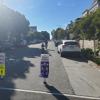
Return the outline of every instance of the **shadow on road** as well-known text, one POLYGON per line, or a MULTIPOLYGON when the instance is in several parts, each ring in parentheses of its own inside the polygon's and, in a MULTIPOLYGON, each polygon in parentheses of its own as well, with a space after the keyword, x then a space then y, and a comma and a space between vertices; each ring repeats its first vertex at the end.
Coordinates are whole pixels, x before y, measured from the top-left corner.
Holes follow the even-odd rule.
POLYGON ((53 86, 50 86, 50 85, 46 83, 45 86, 50 92, 50 94, 51 92, 53 96, 58 100, 70 100, 65 96, 58 90, 53 86))
POLYGON ((48 51, 54 51, 56 50, 51 49, 48 49, 48 51))
POLYGON ((52 56, 49 51, 50 50, 41 50, 41 53, 44 54, 49 54, 47 55, 52 56))
POLYGON ((15 84, 14 84, 13 80, 20 78, 21 79, 26 79, 26 73, 30 73, 29 72, 30 67, 35 67, 34 64, 29 61, 25 60, 24 61, 24 57, 28 58, 32 58, 39 57, 41 54, 41 49, 37 48, 21 47, 23 48, 16 48, 12 50, 6 50, 5 53, 7 58, 6 59, 6 77, 3 79, 1 80, 0 78, 0 100, 12 100, 11 98, 15 93, 15 91, 9 91, 1 89, 2 88, 12 88, 12 89, 16 88, 15 84))
POLYGON ((64 58, 76 61, 81 62, 83 62, 88 63, 88 59, 87 59, 81 55, 80 55, 68 54, 70 55, 66 55, 62 57, 64 58))
POLYGON ((0 90, 0 100, 12 100, 11 97, 13 94, 14 96, 14 91, 10 91, 6 90, 8 91, 4 90, 0 90))

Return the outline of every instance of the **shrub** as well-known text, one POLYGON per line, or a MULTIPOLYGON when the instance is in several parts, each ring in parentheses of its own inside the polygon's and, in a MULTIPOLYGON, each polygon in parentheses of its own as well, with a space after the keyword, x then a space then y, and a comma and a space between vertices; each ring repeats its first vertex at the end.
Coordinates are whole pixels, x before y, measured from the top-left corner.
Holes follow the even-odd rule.
POLYGON ((84 49, 81 50, 81 51, 83 55, 84 56, 89 59, 92 59, 94 55, 94 53, 92 49, 88 48, 84 49))
POLYGON ((100 65, 100 58, 94 58, 93 61, 94 62, 99 65, 100 65))

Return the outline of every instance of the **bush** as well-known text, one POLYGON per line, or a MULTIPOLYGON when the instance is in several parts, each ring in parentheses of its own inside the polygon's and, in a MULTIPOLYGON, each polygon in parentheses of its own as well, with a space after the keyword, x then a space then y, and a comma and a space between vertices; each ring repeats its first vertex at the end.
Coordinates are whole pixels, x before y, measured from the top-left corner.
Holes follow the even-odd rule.
MULTIPOLYGON (((85 49, 82 49, 81 51, 83 55, 83 56, 92 61, 98 65, 100 65, 100 57, 95 57, 94 54, 93 50, 89 48, 85 49)), ((96 56, 98 56, 98 50, 96 50, 96 56)))
POLYGON ((88 48, 84 49, 81 50, 81 51, 83 55, 84 56, 89 59, 92 59, 94 57, 94 53, 92 49, 88 48))
POLYGON ((97 49, 96 52, 96 56, 99 56, 99 52, 100 50, 97 49))
POLYGON ((94 58, 93 61, 94 62, 99 65, 100 65, 100 58, 94 58))

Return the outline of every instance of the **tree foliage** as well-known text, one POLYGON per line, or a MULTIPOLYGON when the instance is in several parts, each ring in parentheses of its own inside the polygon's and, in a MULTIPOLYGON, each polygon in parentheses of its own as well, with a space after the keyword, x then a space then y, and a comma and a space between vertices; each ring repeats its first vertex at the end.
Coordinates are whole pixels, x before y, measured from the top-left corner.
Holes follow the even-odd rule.
POLYGON ((86 39, 93 40, 94 38, 100 40, 100 8, 98 9, 94 12, 91 13, 86 16, 81 18, 77 18, 74 22, 72 20, 68 25, 65 30, 61 28, 57 28, 57 29, 52 31, 51 33, 53 37, 53 38, 58 39, 62 39, 67 36, 67 38, 69 34, 72 34, 74 37, 74 39, 86 39))
MULTIPOLYGON (((72 24, 73 23, 70 23, 71 27, 71 32, 74 36, 75 40, 76 39, 78 38, 83 40, 83 43, 85 39, 94 40, 94 52, 96 52, 96 44, 95 46, 96 42, 95 40, 100 40, 100 8, 96 10, 96 11, 89 14, 84 17, 83 17, 78 20, 74 20, 76 21, 72 24)), ((70 29, 69 27, 69 31, 70 33, 70 29)), ((83 44, 84 46, 84 43, 83 44)))
POLYGON ((82 38, 89 39, 95 39, 93 38, 100 40, 100 9, 97 9, 96 12, 91 13, 88 15, 82 18, 79 18, 81 19, 77 21, 77 20, 74 22, 72 26, 73 26, 72 29, 73 31, 72 32, 74 36, 74 37, 79 36, 80 39, 84 39, 82 38))
POLYGON ((58 29, 54 30, 51 32, 53 39, 66 39, 67 38, 67 34, 66 30, 65 30, 62 28, 56 28, 58 29))
POLYGON ((40 32, 41 34, 43 39, 46 40, 50 40, 50 34, 46 31, 42 31, 40 32))
POLYGON ((38 40, 46 41, 44 40, 50 40, 50 34, 46 31, 42 31, 40 32, 36 32, 32 33, 34 32, 29 32, 27 36, 27 40, 29 41, 38 40))
POLYGON ((51 33, 54 39, 63 39, 66 35, 68 38, 68 34, 70 37, 72 34, 73 38, 69 37, 72 39, 78 39, 78 40, 82 39, 83 41, 83 49, 84 47, 84 41, 85 39, 94 40, 94 51, 96 51, 95 44, 95 40, 99 40, 100 42, 100 8, 99 8, 94 12, 92 12, 84 17, 78 18, 73 22, 72 20, 70 23, 71 24, 68 24, 65 30, 67 31, 65 32, 64 33, 64 29, 60 28, 57 29, 52 31, 52 33, 51 33))
POLYGON ((23 34, 23 37, 25 37, 29 29, 29 22, 25 17, 25 16, 16 11, 12 10, 11 9, 6 7, 7 6, 1 5, 0 6, 0 39, 1 41, 6 40, 7 40, 9 36, 10 40, 16 39, 16 40, 20 39, 23 34))

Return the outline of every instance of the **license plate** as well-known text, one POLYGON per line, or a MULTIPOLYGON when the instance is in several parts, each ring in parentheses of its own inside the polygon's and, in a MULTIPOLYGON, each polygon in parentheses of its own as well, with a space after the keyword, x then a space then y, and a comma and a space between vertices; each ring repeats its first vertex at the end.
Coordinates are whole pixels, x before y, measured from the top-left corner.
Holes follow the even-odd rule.
POLYGON ((74 48, 74 46, 70 46, 70 48, 74 48))

